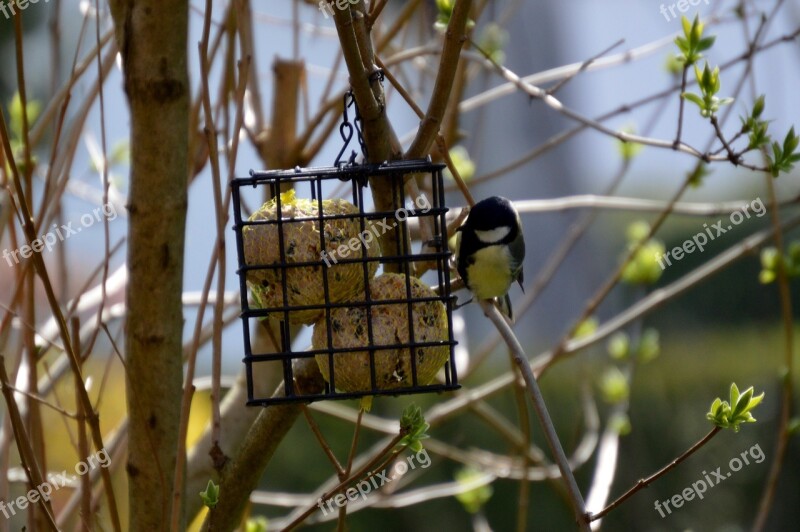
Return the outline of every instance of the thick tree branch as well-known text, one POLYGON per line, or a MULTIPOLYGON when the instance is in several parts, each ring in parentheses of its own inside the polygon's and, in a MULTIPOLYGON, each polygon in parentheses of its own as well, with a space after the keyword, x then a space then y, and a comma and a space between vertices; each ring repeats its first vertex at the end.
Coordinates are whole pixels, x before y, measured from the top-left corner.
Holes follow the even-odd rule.
MULTIPOLYGON (((302 411, 302 406, 297 403, 283 405, 276 405, 262 409, 245 438, 236 457, 226 464, 221 476, 219 504, 209 512, 203 527, 204 530, 233 530, 238 527, 243 513, 248 503, 250 494, 256 489, 264 470, 282 441, 302 411)), ((316 393, 321 391, 324 383, 317 364, 313 358, 305 358, 298 361, 294 366, 295 386, 307 393, 316 393)), ((281 396, 285 385, 281 383, 273 397, 281 396)))
MULTIPOLYGON (((402 158, 402 152, 399 142, 387 116, 383 88, 375 66, 374 51, 366 24, 363 2, 342 11, 335 8, 334 20, 348 71, 350 75, 350 82, 356 103, 363 119, 364 139, 368 152, 367 156, 370 163, 402 158)), ((369 178, 376 211, 392 211, 402 204, 402 198, 395 198, 391 181, 387 179, 369 178)), ((402 252, 390 231, 380 237, 383 255, 396 255, 402 252)), ((389 271, 399 271, 399 264, 388 264, 384 266, 389 271)))
POLYGON ((422 121, 416 137, 404 156, 410 159, 422 157, 428 154, 438 133, 449 102, 452 86, 458 68, 460 55, 463 44, 467 40, 466 29, 472 4, 471 0, 458 0, 455 5, 444 38, 444 45, 431 100, 425 117, 422 121))
POLYGON ((128 410, 130 422, 130 440, 127 470, 129 479, 129 529, 134 530, 162 530, 169 519, 171 491, 176 463, 182 380, 182 300, 185 222, 187 203, 189 116, 189 85, 187 65, 188 3, 184 0, 117 0, 111 3, 117 38, 123 61, 124 85, 131 112, 131 165, 129 207, 128 264, 130 275, 126 297, 128 310, 126 339, 128 410))

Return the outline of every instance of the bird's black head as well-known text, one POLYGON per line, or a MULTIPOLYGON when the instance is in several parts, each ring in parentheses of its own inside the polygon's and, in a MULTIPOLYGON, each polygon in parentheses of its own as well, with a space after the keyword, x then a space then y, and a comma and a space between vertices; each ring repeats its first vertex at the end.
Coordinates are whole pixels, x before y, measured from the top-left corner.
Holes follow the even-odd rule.
POLYGON ((471 208, 468 218, 461 229, 481 232, 485 232, 494 230, 498 228, 508 227, 510 231, 505 236, 502 240, 506 242, 515 239, 520 230, 518 214, 512 203, 507 199, 499 196, 492 196, 481 201, 471 208))

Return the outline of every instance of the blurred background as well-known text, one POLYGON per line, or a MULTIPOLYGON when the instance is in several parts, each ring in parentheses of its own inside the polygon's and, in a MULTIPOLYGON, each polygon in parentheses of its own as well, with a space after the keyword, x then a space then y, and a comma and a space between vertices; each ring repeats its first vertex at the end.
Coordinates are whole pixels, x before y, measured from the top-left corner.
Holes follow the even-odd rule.
MULTIPOLYGON (((624 420, 611 499, 680 454, 712 428, 704 416, 715 396, 726 398, 731 381, 767 395, 754 414, 758 421, 737 434, 725 430, 689 460, 609 514, 602 523, 605 530, 748 530, 752 524, 775 451, 785 346, 777 285, 759 283, 758 249, 633 321, 624 330, 634 345, 646 336, 656 347, 646 364, 612 360, 605 339, 553 365, 540 382, 567 454, 587 441, 585 416, 596 409, 601 433, 614 415, 624 420), (662 519, 653 502, 667 499, 756 444, 767 459, 747 466, 707 493, 662 519)), ((488 1, 474 29, 474 41, 497 47, 497 60, 519 76, 541 74, 537 85, 546 88, 564 78, 559 68, 603 56, 557 90, 558 100, 587 118, 615 112, 604 125, 671 142, 675 135, 679 106, 673 63, 681 21, 659 9, 670 1, 488 1)), ((497 193, 517 201, 606 193, 617 182, 611 195, 669 201, 698 162, 693 156, 648 146, 630 155, 615 138, 587 129, 547 150, 541 147, 578 124, 508 85, 474 48, 467 48, 469 76, 460 99, 457 149, 468 186, 477 200, 497 193)), ((530 357, 552 348, 571 330, 589 299, 620 264, 629 242, 626 232, 635 221, 654 222, 660 210, 600 209, 528 309, 518 287, 511 287, 512 302, 520 309, 514 329, 530 357)), ((273 96, 272 63, 277 58, 305 61, 304 100, 314 103, 347 88, 347 73, 341 61, 335 27, 313 3, 282 1, 252 4, 256 55, 253 61, 267 118, 273 96)), ((49 2, 30 5, 25 12, 25 61, 28 97, 43 108, 68 77, 72 62, 94 45, 94 2, 49 2)), ((496 466, 490 493, 471 493, 483 503, 475 513, 454 497, 436 498, 409 507, 364 509, 349 516, 351 530, 413 530, 513 529, 520 481, 506 478, 496 466)), ((796 38, 757 53, 723 130, 733 136, 758 95, 766 94, 765 116, 776 141, 799 122, 800 48, 796 38)), ((717 42, 705 55, 710 65, 726 65, 746 52, 762 13, 770 15, 763 43, 796 34, 800 25, 800 1, 776 1, 702 1, 681 15, 700 16, 717 42)), ((263 501, 278 500, 277 494, 310 493, 330 474, 328 462, 306 424, 297 422, 263 477, 263 501)), ((745 220, 698 252, 674 262, 650 284, 617 286, 593 315, 601 324, 770 225, 770 215, 745 220)), ((99 108, 95 100, 79 132, 58 219, 73 222, 102 203, 99 108)), ((125 238, 129 117, 119 67, 112 68, 104 85, 106 138, 111 153, 109 198, 119 216, 107 224, 112 244, 125 238)), ((207 165, 190 185, 184 286, 190 300, 202 290, 215 235, 208 218, 214 210, 210 169, 207 165)), ((495 330, 476 304, 457 311, 462 384, 470 390, 510 370, 505 347, 495 343, 484 363, 474 360, 495 330)), ((528 291, 571 231, 592 210, 584 208, 521 211, 528 249, 525 268, 528 291)), ((99 222, 64 241, 44 258, 59 272, 57 289, 65 301, 80 291, 104 257, 104 228, 99 222)), ((709 165, 710 174, 684 194, 680 201, 698 203, 771 201, 764 175, 723 162, 709 165)), ((516 452, 472 409, 437 424, 430 434, 474 458, 480 449, 502 455, 516 452)), ((791 438, 768 530, 792 530, 800 518, 800 443, 791 438)), ((527 517, 527 530, 570 530, 571 517, 556 481, 532 482, 527 517)), ((108 383, 101 417, 112 427, 124 416, 123 368, 112 360, 113 344, 101 335, 89 368, 108 383)), ((381 56, 384 61, 405 51, 440 47, 441 35, 434 27, 438 6, 427 0, 416 9, 406 29, 381 56)), ((434 51, 399 61, 393 71, 424 110, 432 88, 439 57, 434 51)), ((672 214, 655 236, 668 251, 728 214, 703 215, 672 214)), ((17 92, 12 21, 0 18, 0 99, 8 111, 17 92)), ((453 481, 466 466, 485 471, 481 465, 431 451, 432 467, 410 473, 411 487, 453 481)), ((389 119, 407 148, 420 120, 387 83, 389 119)), ((242 371, 242 323, 234 320, 223 334, 223 370, 229 382, 242 371)), ((451 396, 420 396, 376 400, 372 416, 396 420, 405 405, 415 401, 428 414, 451 396)), ((353 425, 324 407, 317 420, 335 451, 346 454, 353 425)), ((782 220, 796 214, 800 183, 796 169, 773 180, 782 220)), ((683 120, 684 141, 704 151, 714 133, 708 122, 688 103, 683 120)), ((195 45, 200 39, 204 7, 193 1, 190 31, 190 77, 196 85, 199 73, 195 45)), ((197 440, 210 415, 207 392, 201 390, 194 399, 189 441, 197 440)), ((244 137, 234 171, 238 176, 264 166, 255 146, 244 137)), ((35 154, 40 163, 34 195, 41 195, 54 130, 46 128, 35 154)), ((515 397, 510 387, 485 402, 517 425, 515 397)), ((741 60, 722 70, 720 96, 731 96, 748 63, 741 60)), ((332 165, 342 143, 334 131, 309 166, 332 165)), ((72 120, 95 80, 91 75, 74 85, 66 121, 72 120)), ((580 487, 589 490, 598 459, 594 452, 575 470, 580 487)), ((15 285, 11 265, 0 261, 0 299, 6 304, 15 285)), ((251 513, 276 520, 287 512, 280 504, 252 504, 251 513)), ((231 265, 225 281, 231 309, 238 305, 238 279, 231 265)), ((199 352, 197 376, 210 375, 211 345, 205 343, 199 352)), ((389 2, 381 16, 386 26, 404 11, 404 2, 389 2)), ((185 304, 185 342, 191 339, 198 306, 185 304)), ((71 467, 75 456, 54 449, 52 469, 71 467)), ((453 209, 467 205, 451 179, 447 200, 453 209)), ((112 273, 125 264, 124 241, 108 262, 112 273)), ((534 444, 546 449, 537 420, 530 416, 534 444)), ((11 219, 7 188, 0 203, 4 225, 11 219)), ((63 424, 45 424, 54 440, 66 437, 63 424)), ((37 327, 48 327, 46 305, 38 305, 37 327)), ((379 441, 382 432, 365 431, 363 446, 379 441)), ((235 241, 227 238, 228 264, 235 264, 235 241)), ((112 334, 122 334, 122 318, 108 321, 112 334)), ((227 7, 221 1, 212 14, 217 25, 227 7)), ((297 347, 309 343, 310 329, 297 335, 297 347)), ((123 302, 123 292, 110 290, 110 304, 123 302)), ((790 291, 795 310, 800 302, 794 279, 790 291)), ((101 5, 101 24, 110 27, 106 6, 101 5)), ((221 83, 219 70, 211 70, 211 86, 221 83)), ((0 249, 11 248, 11 241, 2 233, 0 249)), ((301 111, 301 122, 314 114, 314 107, 301 111)), ((307 529, 331 530, 331 521, 307 529)), ((797 230, 785 234, 787 243, 798 238, 797 230)))

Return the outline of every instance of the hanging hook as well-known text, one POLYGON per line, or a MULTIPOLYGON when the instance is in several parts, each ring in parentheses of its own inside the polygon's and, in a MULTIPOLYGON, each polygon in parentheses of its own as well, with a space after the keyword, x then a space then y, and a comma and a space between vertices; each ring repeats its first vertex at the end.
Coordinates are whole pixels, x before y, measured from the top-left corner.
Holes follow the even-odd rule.
MULTIPOLYGON (((356 106, 356 116, 358 117, 358 109, 355 103, 355 99, 351 89, 344 94, 343 103, 343 120, 339 130, 343 141, 343 145, 335 160, 334 166, 340 166, 340 160, 351 140, 353 135, 353 127, 348 118, 348 107, 352 106, 356 106)), ((354 162, 355 156, 355 150, 349 162, 354 162)))

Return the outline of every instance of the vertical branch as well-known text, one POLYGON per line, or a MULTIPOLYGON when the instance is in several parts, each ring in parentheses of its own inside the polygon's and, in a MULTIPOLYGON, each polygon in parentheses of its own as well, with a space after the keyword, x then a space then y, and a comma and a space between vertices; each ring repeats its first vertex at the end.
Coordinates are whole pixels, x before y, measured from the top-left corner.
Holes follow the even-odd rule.
MULTIPOLYGON (((27 95, 24 68, 24 58, 22 18, 21 10, 14 15, 15 45, 18 92, 21 108, 23 155, 25 198, 20 198, 20 202, 26 202, 27 209, 33 210, 33 165, 31 157, 30 136, 30 127, 28 114, 27 95)), ((41 424, 41 414, 38 402, 25 398, 26 407, 22 410, 33 453, 33 458, 42 469, 46 469, 45 456, 45 449, 41 424)), ((28 382, 24 383, 25 389, 36 390, 37 377, 37 350, 35 344, 33 331, 29 330, 24 333, 23 339, 26 348, 23 356, 27 356, 28 373, 28 382)), ((25 285, 24 292, 27 296, 23 304, 23 312, 28 323, 35 322, 34 273, 29 270, 22 280, 25 285)), ((44 524, 34 505, 29 510, 34 526, 44 524)))
MULTIPOLYGON (((84 459, 89 456, 90 450, 86 430, 86 412, 80 400, 80 388, 85 388, 84 382, 76 376, 74 382, 76 393, 76 413, 78 441, 78 453, 79 459, 84 459)), ((92 513, 91 511, 92 487, 91 477, 87 474, 80 476, 80 529, 87 531, 92 530, 92 513)), ((73 349, 78 353, 81 351, 80 344, 80 322, 77 317, 73 317, 70 322, 74 345, 73 349)))
MULTIPOLYGON (((28 478, 30 485, 35 486, 41 485, 44 480, 40 469, 35 460, 33 450, 26 432, 22 418, 12 392, 5 366, 5 357, 0 354, 0 383, 2 394, 8 409, 8 416, 10 428, 16 441, 22 467, 28 478)), ((40 498, 37 503, 47 521, 53 528, 57 529, 49 501, 40 498)))
MULTIPOLYGON (((377 70, 372 43, 366 23, 366 15, 363 2, 344 10, 334 9, 334 21, 345 61, 350 77, 350 84, 363 121, 364 137, 370 163, 401 158, 402 152, 398 140, 386 113, 384 90, 379 77, 375 75, 377 70)), ((392 211, 398 206, 390 179, 369 178, 370 186, 372 192, 376 211, 392 211)), ((398 247, 398 239, 394 238, 392 232, 388 232, 380 237, 380 243, 383 255, 392 256, 400 254, 398 247)), ((399 264, 388 264, 384 266, 389 271, 399 271, 399 264)))
POLYGON ((126 340, 128 408, 130 427, 129 457, 127 467, 129 482, 129 529, 134 530, 161 530, 169 520, 172 487, 177 458, 178 429, 180 421, 182 366, 182 300, 185 222, 187 203, 189 92, 187 61, 188 3, 180 0, 112 0, 111 8, 123 64, 124 86, 131 113, 131 166, 129 204, 128 264, 130 275, 126 297, 128 311, 126 340))
MULTIPOLYGON (((778 267, 776 280, 780 304, 784 337, 784 374, 781 384, 781 407, 776 446, 765 488, 762 494, 757 515, 752 530, 759 532, 764 530, 773 504, 779 479, 782 471, 791 434, 789 424, 793 414, 794 390, 792 381, 795 377, 794 364, 794 341, 793 310, 789 280, 785 267, 778 267)), ((784 232, 781 226, 778 201, 772 176, 765 172, 765 178, 770 198, 771 223, 774 229, 774 243, 779 253, 784 254, 784 232)))
POLYGON ((503 317, 490 301, 480 301, 481 306, 484 312, 494 324, 509 347, 512 357, 524 380, 533 404, 535 412, 539 418, 546 440, 566 486, 579 529, 588 532, 589 528, 584 501, 571 470, 567 459, 557 435, 535 377, 525 354, 513 332, 503 317))
POLYGON ((455 5, 445 33, 443 50, 433 91, 426 115, 422 122, 414 140, 405 154, 406 158, 416 158, 424 156, 428 153, 439 131, 449 101, 454 79, 457 73, 462 45, 467 40, 466 29, 472 4, 471 0, 458 0, 455 5))
POLYGON ((305 66, 303 61, 297 60, 284 60, 277 57, 273 63, 274 83, 274 91, 271 126, 266 141, 262 146, 261 153, 262 158, 271 169, 292 168, 297 162, 291 160, 296 151, 295 146, 297 138, 297 115, 300 85, 305 75, 305 66))

